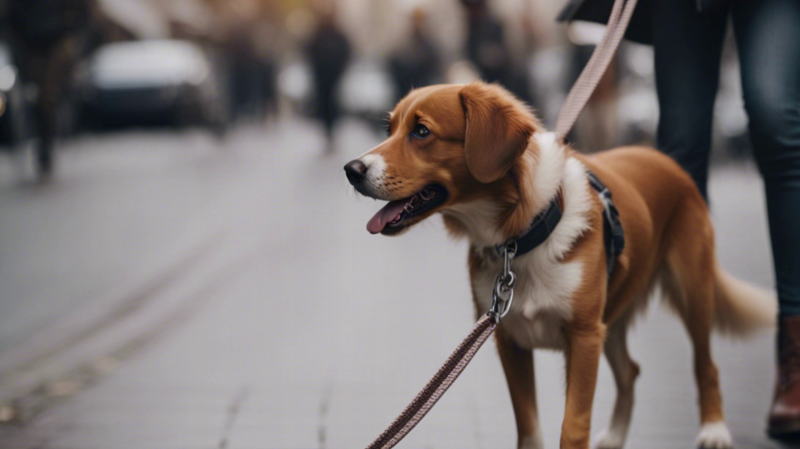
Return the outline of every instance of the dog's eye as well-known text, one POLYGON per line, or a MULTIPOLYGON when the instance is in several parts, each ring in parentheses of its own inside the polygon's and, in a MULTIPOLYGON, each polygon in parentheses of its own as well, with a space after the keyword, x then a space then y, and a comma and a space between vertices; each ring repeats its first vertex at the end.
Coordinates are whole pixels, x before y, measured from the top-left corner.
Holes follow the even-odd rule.
POLYGON ((423 139, 429 136, 431 132, 430 131, 427 127, 421 124, 416 124, 411 133, 411 136, 415 138, 423 139))

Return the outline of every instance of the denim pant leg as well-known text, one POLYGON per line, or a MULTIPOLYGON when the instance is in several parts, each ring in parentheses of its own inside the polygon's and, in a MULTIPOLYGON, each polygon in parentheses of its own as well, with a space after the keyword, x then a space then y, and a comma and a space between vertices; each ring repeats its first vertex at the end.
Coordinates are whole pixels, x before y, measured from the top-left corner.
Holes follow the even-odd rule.
POLYGON ((652 9, 656 85, 660 111, 657 138, 659 149, 669 155, 691 174, 703 196, 707 198, 707 183, 714 102, 718 86, 721 50, 726 27, 726 13, 700 14, 696 11, 695 0, 653 0, 652 9))
POLYGON ((733 2, 734 30, 741 63, 741 74, 745 105, 749 120, 749 127, 756 160, 764 179, 779 305, 781 316, 800 315, 800 0, 759 0, 733 2))

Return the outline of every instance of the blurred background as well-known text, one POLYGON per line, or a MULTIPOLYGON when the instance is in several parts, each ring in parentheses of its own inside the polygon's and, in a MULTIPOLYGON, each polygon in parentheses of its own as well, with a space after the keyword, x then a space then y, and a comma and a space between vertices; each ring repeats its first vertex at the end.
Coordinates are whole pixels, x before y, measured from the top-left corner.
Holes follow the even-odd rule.
MULTIPOLYGON (((550 127, 565 96, 604 29, 588 23, 560 24, 554 20, 564 3, 541 0, 438 1, 392 0, 0 0, 0 448, 339 448, 368 443, 415 392, 471 325, 472 308, 464 266, 465 245, 448 239, 436 218, 398 240, 369 236, 363 226, 378 204, 353 194, 340 169, 344 163, 382 140, 384 114, 413 86, 480 79, 501 83, 530 104, 550 127)), ((765 286, 773 286, 760 179, 750 159, 735 54, 725 53, 715 123, 711 200, 723 265, 739 276, 765 286)), ((629 447, 690 447, 697 430, 689 347, 679 323, 655 306, 631 339, 634 355, 644 367, 629 447)), ((650 47, 625 43, 571 135, 575 148, 589 153, 623 143, 652 143, 658 117, 650 47)), ((408 447, 451 448, 513 447, 515 436, 511 410, 495 353, 486 348, 456 387, 409 439, 408 447)), ((761 436, 773 378, 771 335, 745 342, 715 341, 731 428, 740 447, 775 447, 761 436)), ((558 354, 537 354, 541 412, 547 448, 556 446, 563 399, 563 364, 558 354)), ((603 429, 615 391, 607 369, 603 367, 593 430, 603 429)))
MULTIPOLYGON (((34 3, 4 0, 0 5, 4 25, 0 53, 0 92, 2 96, 2 140, 6 151, 21 150, 38 134, 49 135, 44 140, 64 139, 108 130, 149 125, 179 129, 197 126, 220 138, 239 123, 265 125, 279 120, 318 119, 328 141, 325 150, 334 151, 338 119, 360 118, 365 126, 379 126, 387 110, 412 87, 443 82, 463 82, 478 78, 503 84, 534 107, 545 122, 552 122, 565 95, 604 29, 584 22, 566 26, 555 22, 560 2, 521 0, 419 2, 415 0, 352 0, 328 1, 274 0, 45 0, 34 3)), ((648 141, 656 120, 650 47, 630 44, 624 47, 602 84, 572 140, 584 150, 602 149, 619 142, 648 141)), ((720 146, 733 156, 746 152, 745 117, 736 105, 740 103, 733 56, 726 58, 716 130, 720 146)), ((48 173, 50 163, 33 158, 34 169, 48 173)))

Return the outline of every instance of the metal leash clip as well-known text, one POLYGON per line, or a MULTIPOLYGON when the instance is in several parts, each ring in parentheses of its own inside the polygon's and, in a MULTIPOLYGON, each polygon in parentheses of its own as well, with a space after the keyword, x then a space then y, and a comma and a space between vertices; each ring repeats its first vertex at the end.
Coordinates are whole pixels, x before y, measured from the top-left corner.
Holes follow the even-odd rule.
POLYGON ((516 278, 515 274, 511 268, 511 262, 515 255, 517 250, 517 245, 516 241, 512 240, 502 245, 498 245, 496 249, 498 253, 503 259, 503 271, 497 276, 492 293, 492 302, 488 313, 494 322, 498 323, 509 311, 513 301, 514 293, 513 289, 515 284, 516 278))

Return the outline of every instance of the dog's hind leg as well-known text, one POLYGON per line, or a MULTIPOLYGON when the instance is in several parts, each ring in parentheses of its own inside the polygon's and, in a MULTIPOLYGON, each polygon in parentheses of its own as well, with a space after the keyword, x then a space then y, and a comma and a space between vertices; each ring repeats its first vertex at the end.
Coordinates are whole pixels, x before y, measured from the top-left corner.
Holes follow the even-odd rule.
POLYGON ((670 231, 674 237, 667 252, 667 269, 664 285, 668 298, 682 320, 688 332, 693 348, 694 372, 699 394, 701 429, 697 439, 697 445, 702 449, 724 449, 732 447, 732 440, 724 418, 718 371, 713 361, 711 351, 711 334, 715 310, 715 271, 716 263, 713 245, 713 232, 706 210, 691 212, 687 206, 674 219, 674 223, 670 231))
POLYGON ((518 438, 517 449, 542 449, 543 445, 540 432, 537 411, 534 375, 533 356, 532 351, 519 347, 501 328, 497 330, 496 338, 498 351, 504 371, 512 402, 517 428, 518 438))
MULTIPOLYGON (((690 296, 688 302, 687 320, 686 324, 694 350, 694 371, 699 394, 701 421, 701 429, 697 439, 698 446, 702 449, 721 449, 733 447, 730 433, 724 420, 718 370, 712 359, 710 343, 711 323, 710 307, 699 303, 707 301, 696 301, 690 296)), ((710 285, 701 289, 711 297, 714 287, 710 285)))
POLYGON ((617 396, 609 426, 606 430, 601 433, 595 445, 595 449, 618 449, 622 448, 626 439, 631 419, 634 401, 634 385, 639 373, 639 365, 631 359, 627 345, 627 327, 628 323, 626 318, 622 318, 609 327, 604 347, 605 354, 615 379, 617 391, 617 396))

